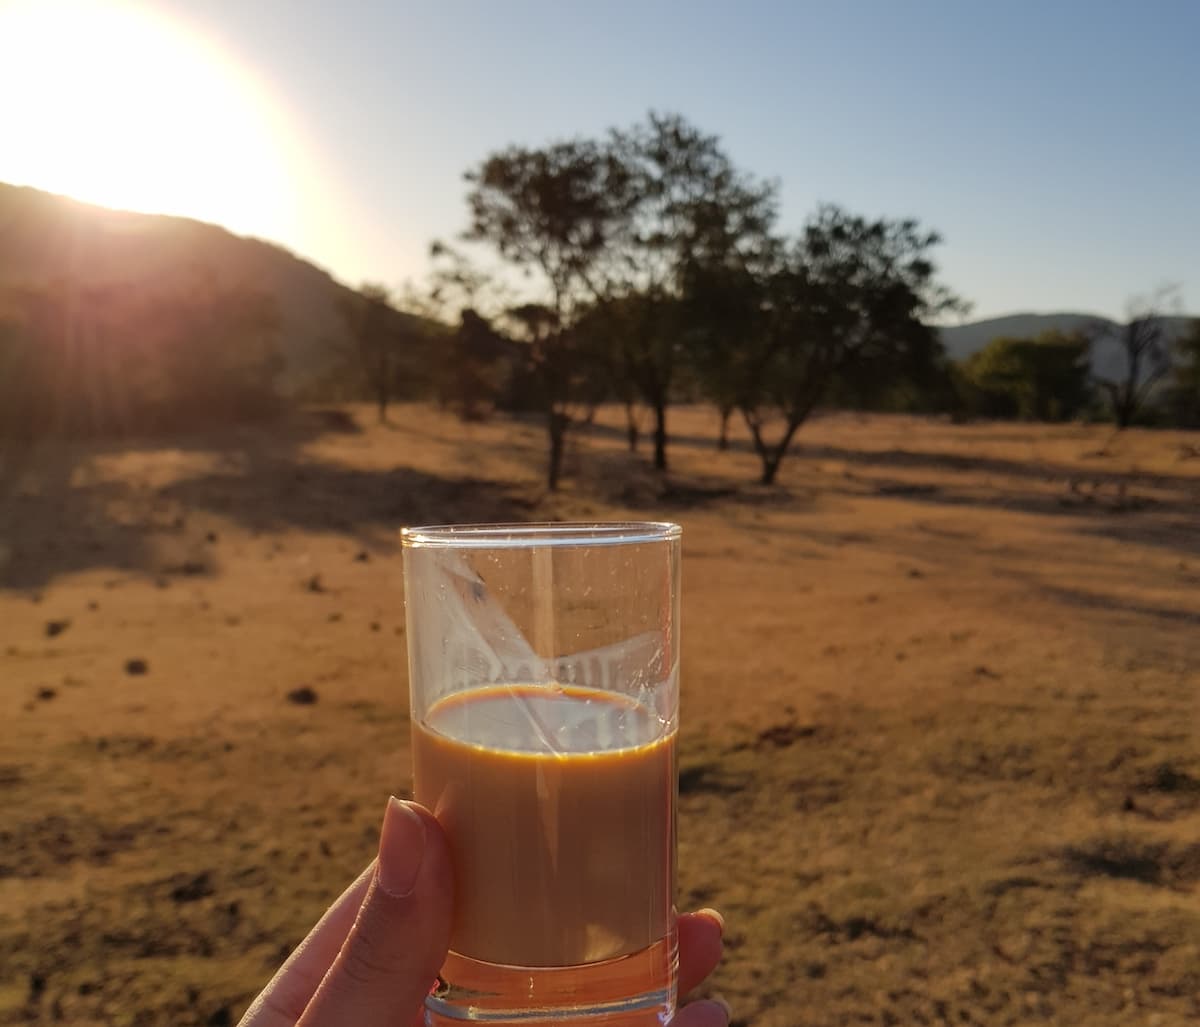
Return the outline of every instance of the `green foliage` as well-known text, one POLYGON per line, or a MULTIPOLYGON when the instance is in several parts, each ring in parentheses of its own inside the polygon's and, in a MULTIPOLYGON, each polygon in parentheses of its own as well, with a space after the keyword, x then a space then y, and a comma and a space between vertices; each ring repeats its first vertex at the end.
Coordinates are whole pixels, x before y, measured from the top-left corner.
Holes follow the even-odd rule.
MULTIPOLYGON (((613 146, 630 169, 636 194, 622 263, 633 271, 624 280, 613 359, 620 382, 629 382, 635 395, 655 413, 655 467, 667 469, 666 410, 682 374, 702 375, 710 368, 697 349, 728 345, 728 336, 716 337, 699 318, 690 303, 689 286, 704 268, 737 267, 769 244, 769 234, 776 216, 776 187, 756 180, 738 170, 715 136, 705 135, 678 116, 651 113, 643 124, 613 135, 613 146)), ((710 380, 715 392, 720 393, 719 382, 710 380)))
POLYGON ((548 305, 564 325, 575 308, 601 296, 599 280, 617 235, 623 231, 635 198, 629 170, 609 148, 595 141, 580 140, 556 143, 540 149, 514 147, 492 155, 465 176, 471 187, 467 198, 472 221, 465 237, 492 245, 500 257, 526 273, 540 273, 549 289, 548 305))
POLYGON ((929 252, 940 240, 936 233, 923 231, 915 220, 865 219, 832 206, 821 207, 795 242, 781 252, 765 274, 745 278, 757 309, 749 318, 745 351, 731 368, 740 393, 738 402, 761 460, 763 483, 773 482, 795 432, 838 381, 853 378, 874 389, 897 377, 919 378, 932 372, 942 358, 941 342, 926 320, 963 306, 938 280, 929 252), (783 425, 774 441, 768 438, 767 428, 773 420, 783 425))
POLYGON ((592 368, 603 368, 610 392, 627 405, 631 447, 637 443, 634 403, 643 402, 655 412, 655 466, 666 468, 666 406, 684 383, 701 389, 726 418, 739 408, 762 461, 764 482, 773 481, 794 433, 820 401, 839 395, 860 402, 919 404, 926 389, 949 407, 955 390, 939 339, 927 322, 964 305, 939 283, 929 253, 940 240, 913 220, 869 220, 830 206, 820 208, 796 240, 775 237, 776 189, 740 173, 715 137, 703 134, 678 116, 650 114, 645 122, 600 141, 574 140, 536 149, 514 147, 493 155, 468 174, 471 221, 466 238, 488 244, 505 262, 544 287, 539 299, 524 309, 540 311, 535 323, 515 317, 528 355, 525 393, 538 395, 547 416, 551 454, 548 481, 557 484, 563 431, 598 392, 592 368), (783 424, 776 438, 768 438, 772 422, 783 424))
MULTIPOLYGON (((541 298, 523 306, 550 312, 538 327, 518 325, 529 355, 526 378, 537 378, 536 392, 547 415, 551 449, 550 483, 558 482, 554 453, 562 453, 560 433, 603 395, 595 371, 603 370, 610 391, 631 407, 639 399, 655 412, 655 464, 666 468, 666 409, 687 361, 686 346, 692 340, 684 298, 690 267, 723 262, 766 232, 774 217, 774 189, 751 181, 737 171, 715 137, 704 135, 678 116, 650 114, 645 122, 601 140, 575 140, 533 149, 515 147, 493 155, 468 174, 471 223, 466 238, 489 244, 501 258, 542 285, 541 298)), ((631 440, 636 441, 636 427, 631 419, 631 440)))
POLYGON ((871 373, 871 369, 848 368, 836 374, 822 403, 835 408, 917 415, 950 415, 964 418, 968 413, 965 398, 968 390, 959 367, 942 353, 923 366, 906 373, 895 375, 871 373))
POLYGON ((493 155, 468 174, 471 223, 466 238, 489 244, 507 263, 544 284, 544 302, 531 304, 545 315, 521 326, 550 430, 550 485, 556 485, 562 433, 597 388, 590 367, 604 368, 611 390, 629 409, 630 442, 636 446, 637 426, 631 410, 638 399, 655 411, 655 466, 666 469, 666 408, 683 381, 696 385, 719 407, 724 424, 733 408, 742 410, 763 463, 763 480, 772 482, 793 434, 815 406, 836 387, 878 396, 892 389, 899 378, 915 384, 937 376, 943 350, 925 320, 960 305, 937 281, 928 252, 939 240, 912 221, 869 220, 823 206, 798 239, 789 244, 773 235, 777 190, 738 171, 715 137, 703 134, 678 116, 650 114, 645 122, 600 142, 579 140, 533 149, 515 147, 493 155), (766 422, 781 416, 784 428, 778 441, 767 441, 766 422))
POLYGON ((514 147, 492 155, 465 176, 472 185, 467 198, 472 220, 465 237, 491 246, 502 259, 544 288, 541 299, 510 310, 510 320, 523 335, 527 358, 524 369, 529 392, 536 396, 546 416, 549 446, 547 486, 557 488, 568 426, 587 405, 586 377, 577 357, 582 348, 576 325, 590 304, 602 299, 618 235, 626 231, 635 195, 630 171, 609 146, 589 140, 559 142, 540 149, 514 147))
POLYGON ((964 363, 963 371, 968 390, 967 402, 973 413, 994 417, 1017 417, 1028 420, 1059 421, 1077 417, 1090 401, 1089 370, 1090 340, 1080 332, 1064 332, 1051 330, 1029 339, 998 337, 964 363))
POLYGON ((1184 333, 1176 340, 1174 368, 1164 403, 1171 422, 1181 427, 1200 428, 1200 319, 1193 319, 1184 333))
POLYGON ((667 467, 666 410, 686 356, 682 348, 681 309, 678 299, 661 289, 629 293, 595 306, 580 323, 579 330, 584 334, 592 364, 603 371, 611 392, 628 405, 644 402, 655 413, 655 465, 660 471, 667 467))
POLYGON ((687 267, 684 288, 684 320, 690 369, 706 396, 723 413, 750 403, 760 386, 761 346, 768 330, 770 316, 769 285, 773 267, 769 259, 757 264, 735 260, 710 264, 692 263, 687 267))

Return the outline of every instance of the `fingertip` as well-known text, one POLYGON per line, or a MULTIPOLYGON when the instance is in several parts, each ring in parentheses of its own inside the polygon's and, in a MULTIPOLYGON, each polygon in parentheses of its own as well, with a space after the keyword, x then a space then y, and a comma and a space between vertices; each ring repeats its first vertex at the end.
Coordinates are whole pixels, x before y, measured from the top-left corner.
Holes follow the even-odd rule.
POLYGON ((426 834, 424 821, 413 807, 392 796, 388 801, 383 822, 377 860, 377 877, 380 887, 389 895, 396 898, 406 897, 412 893, 420 872, 426 848, 426 834))
POLYGON ((722 927, 720 920, 705 913, 690 913, 679 916, 677 927, 679 951, 679 993, 684 996, 702 983, 717 966, 723 953, 722 927))
POLYGON ((443 828, 433 813, 423 805, 409 800, 394 800, 419 821, 424 829, 424 854, 421 876, 425 879, 418 887, 426 889, 431 896, 437 895, 439 903, 453 904, 453 881, 452 860, 449 842, 443 828))
POLYGON ((729 1027, 731 1012, 727 1003, 720 999, 706 999, 691 1003, 681 1010, 669 1027, 729 1027))
POLYGON ((715 910, 705 909, 695 912, 680 914, 677 920, 677 926, 680 931, 685 933, 691 938, 701 938, 720 941, 725 933, 725 924, 723 916, 715 910))
POLYGON ((299 1022, 308 1027, 322 1027, 333 1024, 393 1024, 395 1008, 419 1009, 445 958, 453 916, 453 876, 448 844, 432 815, 419 805, 391 798, 386 808, 372 884, 363 899, 345 940, 299 1022))

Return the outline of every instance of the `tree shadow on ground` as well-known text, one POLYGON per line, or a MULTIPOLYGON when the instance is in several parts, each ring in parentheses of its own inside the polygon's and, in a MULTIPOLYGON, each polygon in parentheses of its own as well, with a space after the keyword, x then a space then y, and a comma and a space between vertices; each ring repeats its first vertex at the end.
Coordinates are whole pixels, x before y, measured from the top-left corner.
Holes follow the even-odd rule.
POLYGON ((1200 844, 1188 845, 1163 841, 1153 842, 1126 836, 1112 838, 1104 837, 1091 839, 1082 844, 1068 847, 1062 852, 1062 861, 1069 870, 1084 877, 1103 877, 1186 890, 1200 878, 1200 844))
POLYGON ((479 478, 440 476, 404 467, 381 470, 368 470, 322 463, 281 460, 257 464, 251 473, 219 473, 182 480, 164 489, 162 494, 193 510, 206 510, 236 521, 252 531, 265 532, 293 529, 349 535, 382 547, 397 546, 399 528, 408 524, 525 521, 536 505, 536 500, 500 483, 479 478))
POLYGON ((408 522, 527 519, 533 501, 500 484, 471 478, 450 478, 404 468, 369 471, 313 460, 303 448, 325 435, 356 433, 361 429, 347 412, 335 409, 304 411, 266 428, 260 424, 156 439, 49 442, 6 452, 0 472, 0 588, 36 589, 63 575, 99 568, 158 576, 208 574, 214 570, 213 548, 223 522, 232 521, 256 532, 290 528, 348 534, 380 545, 395 544, 395 531, 408 522), (170 473, 139 473, 135 468, 144 459, 143 469, 162 464, 170 473), (124 475, 118 466, 128 460, 136 470, 124 475), (99 468, 108 459, 118 465, 99 468))
MULTIPOLYGON (((827 444, 812 444, 805 441, 802 432, 789 450, 782 467, 785 474, 788 468, 807 461, 839 461, 853 467, 874 467, 901 470, 971 473, 1004 476, 1048 482, 1083 481, 1093 486, 1116 488, 1121 485, 1190 490, 1200 502, 1200 476, 1073 466, 1033 459, 1028 460, 909 449, 895 447, 884 450, 854 449, 827 444)), ((714 455, 718 453, 714 437, 705 435, 670 434, 669 445, 710 450, 714 455)), ((625 440, 625 429, 610 425, 594 424, 580 429, 581 434, 625 440)), ((728 451, 754 454, 752 443, 744 438, 730 438, 728 451)))
POLYGON ((1200 557, 1200 500, 1195 504, 1184 504, 1171 516, 1142 515, 1127 519, 1117 520, 1109 518, 1080 528, 1082 533, 1117 541, 1162 549, 1180 556, 1200 557))
POLYGON ((1013 511, 1059 518, 1076 533, 1167 550, 1181 557, 1200 555, 1200 522, 1196 515, 1200 501, 1195 482, 1190 488, 1146 494, 1120 488, 1082 493, 997 486, 970 488, 970 483, 920 482, 883 477, 851 475, 832 487, 831 491, 847 495, 900 499, 923 505, 1013 511))
POLYGON ((86 438, 51 437, 35 440, 0 438, 0 500, 4 500, 32 484, 38 486, 68 477, 74 468, 97 458, 112 454, 129 454, 174 451, 180 452, 231 453, 268 448, 274 452, 297 451, 312 441, 326 435, 358 435, 363 431, 352 412, 343 407, 313 407, 288 409, 274 418, 174 432, 164 435, 104 435, 86 438))
POLYGON ((1043 594, 1059 602, 1082 609, 1094 610, 1162 622, 1184 626, 1200 627, 1200 607, 1189 609, 1141 602, 1123 597, 1103 594, 1075 588, 1070 588, 1054 585, 1042 584, 1038 587, 1043 594))
POLYGON ((720 506, 741 507, 771 506, 795 509, 800 502, 812 501, 813 490, 782 485, 762 486, 756 482, 732 479, 727 475, 673 469, 668 472, 658 472, 644 456, 626 451, 591 450, 585 453, 573 476, 574 483, 581 495, 632 510, 656 514, 679 513, 720 506))
POLYGON ((1112 470, 1090 467, 1084 468, 1032 459, 1027 460, 892 448, 885 450, 858 450, 829 445, 803 445, 795 454, 810 459, 841 461, 852 466, 985 474, 1048 482, 1082 481, 1094 486, 1117 487, 1123 485, 1188 490, 1200 496, 1200 477, 1151 472, 1112 470))

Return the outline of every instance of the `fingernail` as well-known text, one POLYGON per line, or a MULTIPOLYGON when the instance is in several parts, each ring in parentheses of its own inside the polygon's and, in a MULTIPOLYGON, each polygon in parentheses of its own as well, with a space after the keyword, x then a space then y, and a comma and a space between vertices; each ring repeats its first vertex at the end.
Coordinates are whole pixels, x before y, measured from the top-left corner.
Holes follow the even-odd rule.
POLYGON ((724 1011, 727 1018, 732 1018, 732 1009, 729 1003, 722 996, 713 996, 711 1000, 720 1006, 724 1011))
POLYGON ((725 921, 723 915, 718 911, 712 908, 706 907, 698 911, 698 913, 716 921, 723 935, 725 928, 725 921))
POLYGON ((382 826, 377 867, 377 880, 381 889, 390 896, 398 898, 408 896, 413 891, 423 859, 426 841, 424 825, 420 817, 411 807, 392 796, 388 801, 382 826))

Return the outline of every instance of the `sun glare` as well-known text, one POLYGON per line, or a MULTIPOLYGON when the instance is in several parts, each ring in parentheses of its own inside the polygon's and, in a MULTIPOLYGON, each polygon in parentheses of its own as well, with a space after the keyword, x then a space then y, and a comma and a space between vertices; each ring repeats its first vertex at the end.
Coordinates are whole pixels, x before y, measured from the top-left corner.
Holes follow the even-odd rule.
POLYGON ((293 234, 297 220, 296 144, 278 107, 253 77, 200 35, 141 6, 98 0, 30 0, 23 2, 0 1, 0 95, 5 98, 5 118, 0 133, 0 181, 29 185, 107 206, 139 211, 183 215, 221 224, 235 231, 280 240, 293 234))

